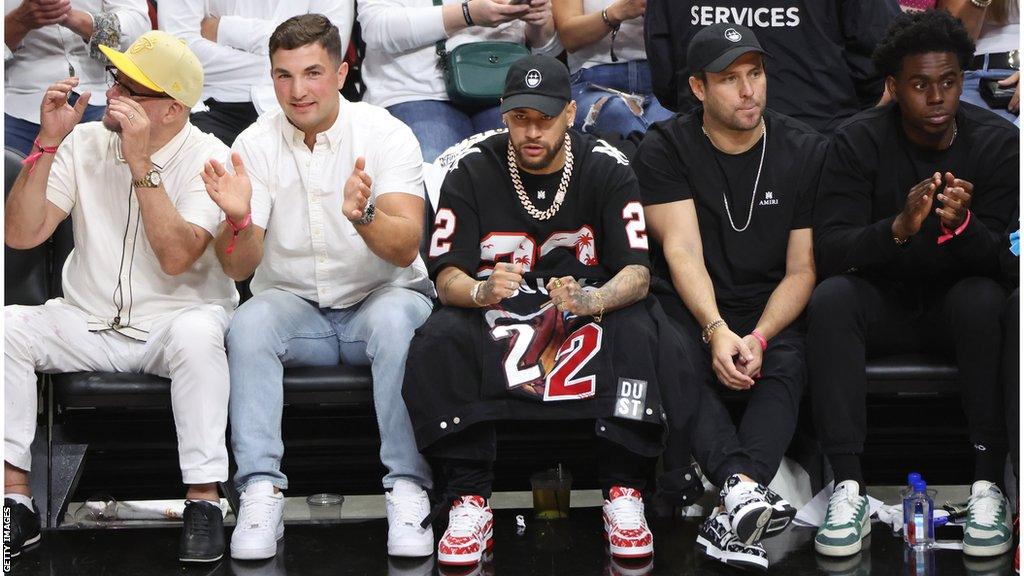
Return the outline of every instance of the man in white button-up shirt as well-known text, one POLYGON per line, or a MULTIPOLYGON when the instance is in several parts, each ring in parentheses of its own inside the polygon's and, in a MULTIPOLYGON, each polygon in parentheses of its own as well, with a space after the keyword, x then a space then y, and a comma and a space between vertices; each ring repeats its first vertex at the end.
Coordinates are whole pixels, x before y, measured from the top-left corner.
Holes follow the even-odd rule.
POLYGON ((354 21, 354 0, 175 0, 174 4, 167 3, 158 13, 160 28, 186 40, 203 64, 205 73, 204 102, 209 110, 194 113, 191 121, 198 127, 213 134, 230 146, 239 133, 253 123, 259 115, 279 109, 268 74, 269 65, 269 38, 274 29, 287 18, 304 13, 321 13, 339 27, 344 55, 354 21))
POLYGON ((239 308, 227 332, 232 391, 230 409, 233 450, 238 467, 235 482, 242 494, 240 515, 230 546, 236 560, 272 557, 283 534, 282 514, 287 478, 279 469, 283 451, 281 432, 283 366, 371 364, 381 447, 389 526, 388 552, 396 556, 427 556, 433 552, 433 534, 418 525, 429 511, 430 468, 417 449, 401 390, 409 341, 430 312, 432 287, 418 253, 424 212, 421 151, 410 129, 379 107, 345 101, 338 92, 347 74, 337 27, 322 15, 301 15, 283 22, 270 38, 271 75, 281 110, 262 117, 235 140, 231 174, 217 161, 208 162, 204 176, 208 191, 228 218, 216 242, 220 260, 229 276, 240 281, 255 273, 251 285, 254 296, 239 308))
POLYGON ((83 371, 142 372, 170 378, 172 404, 179 444, 179 464, 188 490, 179 558, 183 561, 210 562, 223 556, 224 534, 216 483, 228 479, 228 462, 225 438, 229 385, 223 335, 238 297, 233 284, 222 272, 210 245, 221 218, 219 209, 206 194, 200 175, 206 158, 228 156, 226 146, 188 123, 190 107, 198 101, 203 75, 199 62, 183 43, 166 32, 154 31, 142 35, 124 54, 102 46, 102 50, 115 66, 103 121, 76 125, 92 95, 87 90, 73 107, 67 97, 80 81, 72 76, 49 87, 42 98, 40 134, 6 202, 5 243, 14 248, 33 248, 46 240, 65 217, 73 216, 75 247, 63 269, 64 296, 40 306, 5 307, 5 511, 12 520, 12 549, 39 541, 39 519, 26 485, 37 411, 35 372, 53 373, 83 371))

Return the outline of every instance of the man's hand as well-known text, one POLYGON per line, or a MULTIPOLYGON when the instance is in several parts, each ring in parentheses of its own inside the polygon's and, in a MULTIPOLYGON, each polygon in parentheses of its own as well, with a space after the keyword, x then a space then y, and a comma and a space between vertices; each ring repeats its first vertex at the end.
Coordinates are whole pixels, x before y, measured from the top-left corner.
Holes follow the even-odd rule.
POLYGON ((71 106, 68 102, 69 93, 79 84, 79 79, 75 77, 69 77, 48 87, 42 101, 40 111, 40 130, 38 136, 40 143, 44 146, 54 146, 60 143, 80 121, 91 96, 91 92, 86 92, 81 95, 75 105, 71 106))
POLYGON ((37 29, 49 25, 62 23, 67 19, 71 11, 71 0, 22 0, 21 4, 10 14, 19 24, 30 30, 37 29))
POLYGON ((121 129, 120 135, 122 155, 136 177, 139 177, 151 168, 149 152, 150 122, 144 109, 139 103, 129 98, 116 97, 108 100, 107 108, 110 115, 119 122, 121 129))
POLYGON ((523 281, 522 275, 524 271, 523 266, 519 264, 500 263, 495 266, 491 275, 480 288, 477 297, 477 302, 485 306, 496 304, 514 295, 523 281))
POLYGON ((956 230, 964 221, 967 216, 972 199, 973 189, 973 184, 965 180, 957 179, 951 172, 946 172, 944 176, 945 186, 944 191, 936 196, 941 204, 935 211, 944 227, 949 230, 956 230))
POLYGON ((204 171, 200 174, 210 197, 231 220, 236 223, 241 223, 250 212, 251 208, 250 204, 252 193, 251 182, 238 152, 231 152, 231 162, 234 170, 234 174, 229 173, 217 160, 211 159, 205 163, 204 171))
POLYGON ((1019 104, 1019 92, 1020 86, 1019 79, 1020 73, 1015 71, 1012 75, 998 82, 999 87, 1015 86, 1015 91, 1007 107, 1007 110, 1015 114, 1019 114, 1020 105, 1019 104))
POLYGON ((608 7, 607 12, 610 20, 614 23, 621 23, 644 15, 646 10, 646 0, 619 0, 608 7))
POLYGON ((219 24, 219 16, 211 16, 209 15, 204 17, 200 24, 200 31, 203 38, 212 42, 217 42, 217 36, 219 24))
POLYGON ((751 334, 741 338, 751 353, 753 360, 745 360, 741 356, 736 358, 735 363, 737 369, 746 375, 755 380, 759 378, 763 362, 763 351, 759 340, 751 334))
POLYGON ((735 367, 740 363, 749 364, 754 361, 754 357, 747 343, 725 325, 715 330, 711 339, 712 368, 720 381, 727 387, 734 390, 746 390, 753 386, 754 382, 751 377, 735 367))
POLYGON ((372 178, 364 171, 365 165, 365 157, 357 157, 353 171, 344 185, 342 210, 343 215, 351 221, 355 221, 361 219, 371 196, 372 178))
POLYGON ((513 20, 523 18, 531 9, 531 5, 527 3, 516 5, 510 5, 505 2, 490 0, 470 0, 469 5, 470 16, 475 25, 485 27, 494 27, 513 20))
POLYGON ((600 312, 596 307, 593 291, 584 291, 577 281, 571 276, 552 279, 547 283, 546 288, 552 301, 560 311, 582 316, 594 315, 600 312))
POLYGON ((903 211, 897 216, 892 225, 892 232, 895 237, 906 239, 920 231, 921 225, 931 210, 935 192, 942 183, 940 175, 937 171, 929 178, 913 186, 908 194, 903 211))
POLYGON ((538 26, 542 27, 546 25, 552 17, 551 4, 550 0, 531 0, 529 3, 529 11, 520 18, 528 25, 538 26))

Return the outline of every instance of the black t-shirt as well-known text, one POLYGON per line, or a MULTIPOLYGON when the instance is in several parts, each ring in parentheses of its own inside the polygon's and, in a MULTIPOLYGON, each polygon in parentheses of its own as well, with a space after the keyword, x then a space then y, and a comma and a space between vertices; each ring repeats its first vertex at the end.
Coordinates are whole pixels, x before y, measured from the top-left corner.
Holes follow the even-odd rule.
POLYGON ((768 107, 805 122, 821 132, 830 132, 843 120, 878 101, 882 88, 882 77, 874 71, 870 55, 899 11, 896 0, 648 0, 645 22, 646 53, 651 66, 654 91, 660 102, 671 109, 684 113, 699 104, 689 89, 688 78, 692 72, 686 61, 686 51, 692 37, 702 28, 718 22, 738 23, 753 30, 769 56, 766 61, 768 77, 768 107))
MULTIPOLYGON (((810 228, 820 168, 826 145, 826 139, 804 123, 766 110, 767 149, 762 138, 750 151, 737 155, 723 154, 714 147, 702 130, 703 110, 697 110, 654 125, 648 132, 634 160, 644 204, 651 205, 694 199, 706 267, 714 285, 717 304, 723 312, 745 316, 762 312, 772 292, 785 275, 787 247, 791 229, 810 228), (764 158, 759 181, 757 173, 763 149, 764 158), (758 180, 756 194, 752 194, 755 180, 758 180)), ((659 280, 654 287, 658 290, 671 290, 671 277, 663 254, 656 249, 654 259, 654 274, 659 280)))
POLYGON ((975 274, 994 275, 998 272, 998 255, 1004 244, 1006 231, 1019 204, 1019 130, 989 111, 961 101, 956 117, 957 135, 949 149, 938 151, 920 150, 906 139, 897 105, 868 110, 851 119, 837 131, 826 156, 815 213, 815 248, 819 277, 851 271, 874 277, 920 282, 949 281, 975 274), (902 248, 892 240, 891 224, 904 207, 909 189, 934 173, 948 171, 974 185, 968 224, 961 234, 940 245, 937 240, 942 233, 938 216, 931 211, 920 229, 902 248))
MULTIPOLYGON (((440 161, 448 172, 443 183, 428 256, 428 266, 432 279, 447 266, 454 265, 473 277, 487 278, 497 262, 522 263, 527 270, 525 278, 529 286, 543 285, 547 278, 566 276, 598 282, 609 279, 629 264, 649 265, 648 242, 636 179, 625 156, 609 144, 591 136, 570 131, 574 158, 574 167, 563 205, 551 219, 541 221, 531 216, 518 198, 509 173, 507 156, 508 134, 504 129, 474 136, 446 153, 440 161)), ((538 210, 546 210, 553 202, 563 171, 543 176, 534 176, 519 170, 530 200, 538 210), (539 200, 537 190, 544 190, 546 198, 539 200)))

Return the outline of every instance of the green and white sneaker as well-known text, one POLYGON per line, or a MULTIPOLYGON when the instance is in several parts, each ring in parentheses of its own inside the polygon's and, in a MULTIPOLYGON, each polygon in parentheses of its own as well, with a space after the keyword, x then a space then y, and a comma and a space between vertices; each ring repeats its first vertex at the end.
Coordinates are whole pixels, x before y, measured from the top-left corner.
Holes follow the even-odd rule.
POLYGON ((1006 552, 1012 547, 1012 517, 1008 502, 996 485, 987 481, 978 481, 973 484, 968 505, 968 518, 964 529, 963 550, 965 554, 973 556, 997 556, 1006 552))
POLYGON ((859 495, 859 486, 856 481, 848 480, 837 485, 830 499, 824 522, 818 529, 815 538, 815 548, 818 553, 828 556, 849 556, 861 551, 863 538, 870 534, 870 511, 867 497, 859 495))

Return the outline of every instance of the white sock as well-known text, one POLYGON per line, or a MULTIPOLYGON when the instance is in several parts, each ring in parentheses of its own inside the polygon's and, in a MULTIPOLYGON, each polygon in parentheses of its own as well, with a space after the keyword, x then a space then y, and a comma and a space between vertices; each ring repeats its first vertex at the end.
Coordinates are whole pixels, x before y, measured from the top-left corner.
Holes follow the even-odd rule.
POLYGON ((11 499, 15 502, 25 505, 29 510, 33 510, 32 497, 23 495, 23 494, 12 493, 10 494, 6 494, 5 497, 11 499))

